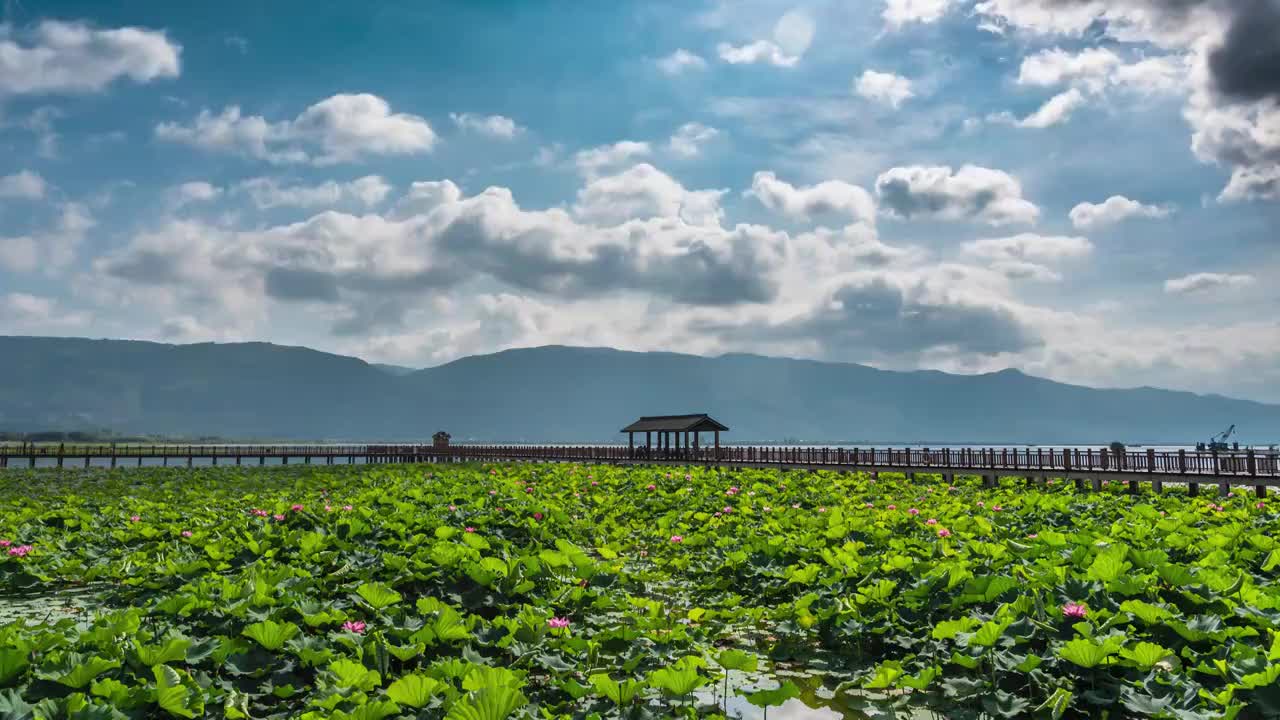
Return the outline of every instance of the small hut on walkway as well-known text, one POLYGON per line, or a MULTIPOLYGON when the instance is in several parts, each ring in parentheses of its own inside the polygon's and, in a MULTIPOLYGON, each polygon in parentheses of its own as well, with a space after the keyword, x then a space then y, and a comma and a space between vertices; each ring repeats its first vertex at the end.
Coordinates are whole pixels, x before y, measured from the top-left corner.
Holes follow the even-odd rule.
POLYGON ((684 415, 644 416, 620 431, 629 435, 629 453, 632 458, 700 458, 700 435, 704 432, 713 432, 715 453, 711 459, 719 457, 720 433, 730 429, 705 413, 684 415), (637 447, 635 441, 636 433, 644 433, 644 446, 637 447), (656 448, 653 442, 655 432, 658 438, 656 448))

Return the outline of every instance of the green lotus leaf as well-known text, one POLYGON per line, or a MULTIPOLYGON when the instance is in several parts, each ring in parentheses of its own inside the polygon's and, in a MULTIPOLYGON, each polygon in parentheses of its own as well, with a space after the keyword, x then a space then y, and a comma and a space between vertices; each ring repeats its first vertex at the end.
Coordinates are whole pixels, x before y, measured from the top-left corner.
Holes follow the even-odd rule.
POLYGON ((1048 699, 1035 709, 1038 712, 1047 712, 1053 720, 1060 720, 1070 707, 1074 697, 1073 693, 1063 688, 1057 688, 1048 699))
POLYGON ((27 658, 28 653, 13 647, 0 648, 0 684, 7 684, 30 667, 27 658))
POLYGON ((194 718, 204 713, 205 704, 203 691, 189 674, 166 665, 158 665, 152 668, 156 683, 156 704, 171 716, 186 718, 194 718))
POLYGON ((364 583, 357 588, 356 594, 375 610, 381 610, 398 603, 403 599, 401 595, 385 583, 364 583))
POLYGON ((1081 667, 1088 669, 1096 667, 1104 663, 1118 652, 1120 645, 1118 640, 1111 638, 1099 644, 1088 638, 1076 638, 1065 643, 1058 649, 1058 656, 1081 667))
POLYGON ((300 629, 297 625, 288 622, 280 623, 270 620, 266 620, 249 626, 242 631, 243 635, 254 640, 265 649, 269 651, 277 651, 283 648, 286 642, 298 635, 300 629))
POLYGON ((84 688, 99 675, 106 671, 120 667, 121 663, 117 660, 111 660, 98 656, 94 656, 76 665, 67 672, 56 678, 56 681, 63 685, 76 689, 84 688))
POLYGON ((788 680, 783 682, 776 688, 768 690, 761 690, 750 693, 745 696, 750 705, 763 708, 780 706, 790 699, 800 697, 801 691, 792 681, 788 680))
POLYGON ((669 697, 683 697, 687 695, 708 682, 708 679, 700 675, 696 666, 691 663, 679 662, 673 665, 659 669, 649 674, 647 683, 653 688, 658 689, 665 695, 669 697))
POLYGON ((336 684, 340 687, 363 691, 368 691, 381 686, 381 676, 377 671, 369 669, 361 663, 353 660, 343 659, 331 663, 327 669, 334 676, 336 684))
POLYGON ((1149 670, 1162 661, 1173 656, 1173 652, 1157 644, 1143 641, 1129 648, 1121 649, 1120 656, 1136 667, 1144 671, 1149 670))
POLYGON ((137 658, 142 665, 149 667, 187 660, 187 651, 191 646, 192 640, 182 637, 169 637, 163 645, 142 645, 135 642, 134 651, 137 658))
POLYGON ((718 654, 715 659, 719 665, 727 670, 737 670, 747 672, 754 672, 758 666, 758 658, 751 654, 735 649, 727 649, 718 654))
POLYGON ((591 675, 588 679, 592 687, 597 694, 611 701, 618 706, 630 704, 643 685, 639 680, 629 679, 620 682, 613 680, 608 674, 600 673, 591 675))
POLYGON ((444 688, 444 684, 439 681, 425 675, 415 674, 401 677, 386 688, 387 696, 396 703, 416 708, 423 708, 444 688))
POLYGON ((487 687, 471 693, 453 704, 446 716, 446 720, 505 720, 513 713, 528 703, 528 699, 517 689, 510 687, 487 687))

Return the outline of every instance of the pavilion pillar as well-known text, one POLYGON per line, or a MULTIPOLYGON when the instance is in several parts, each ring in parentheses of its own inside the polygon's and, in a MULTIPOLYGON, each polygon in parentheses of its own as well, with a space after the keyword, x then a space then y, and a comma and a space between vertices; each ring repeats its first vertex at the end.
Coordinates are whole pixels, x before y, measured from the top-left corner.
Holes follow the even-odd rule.
POLYGON ((693 451, 694 457, 699 459, 700 439, 700 432, 696 431, 693 434, 693 451))
POLYGON ((651 431, 646 431, 645 436, 645 453, 646 457, 651 457, 652 453, 652 444, 651 431))
POLYGON ((716 430, 714 434, 715 436, 714 440, 715 446, 715 457, 717 461, 720 459, 720 431, 716 430))
POLYGON ((634 432, 629 432, 629 441, 628 458, 634 458, 635 453, 634 440, 634 432))

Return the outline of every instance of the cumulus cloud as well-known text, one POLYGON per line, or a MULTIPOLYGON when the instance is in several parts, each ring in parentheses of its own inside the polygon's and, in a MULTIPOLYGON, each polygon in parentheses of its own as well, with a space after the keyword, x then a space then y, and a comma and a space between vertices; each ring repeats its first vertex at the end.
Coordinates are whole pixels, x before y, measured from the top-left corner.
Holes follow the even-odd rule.
POLYGON ((1035 327, 1023 317, 1022 309, 1004 295, 1005 278, 997 273, 964 265, 942 264, 915 270, 869 270, 842 274, 828 281, 818 300, 798 313, 771 320, 747 317, 706 324, 701 329, 723 333, 726 337, 813 344, 815 353, 826 357, 913 361, 930 352, 988 355, 1022 352, 1044 343, 1035 327))
POLYGON ((89 318, 85 313, 68 311, 60 307, 59 303, 51 298, 24 293, 8 293, 0 296, 0 326, 11 332, 26 330, 47 333, 50 327, 66 328, 83 326, 89 318))
POLYGON ((710 141, 719 135, 719 131, 715 128, 710 127, 697 122, 690 122, 681 126, 671 137, 668 144, 668 148, 672 153, 687 158, 696 156, 700 153, 701 146, 710 141))
POLYGON ((1214 291, 1243 288, 1253 285, 1257 279, 1252 275, 1245 274, 1202 273, 1197 273, 1167 280, 1164 284, 1164 292, 1171 294, 1183 295, 1206 294, 1214 291))
POLYGON ((174 188, 171 193, 174 204, 179 207, 190 203, 207 202, 215 199, 222 194, 223 189, 205 181, 188 181, 174 188))
POLYGON ((870 100, 884 104, 896 109, 905 101, 914 96, 910 79, 899 75, 871 70, 867 70, 855 81, 855 92, 859 95, 870 100))
POLYGON ((525 130, 512 119, 501 115, 482 116, 469 113, 451 113, 450 117, 454 124, 461 129, 504 140, 511 140, 525 130))
POLYGON ((890 27, 897 28, 910 23, 916 22, 929 23, 937 21, 947 13, 953 4, 953 0, 886 0, 882 16, 885 21, 890 27))
POLYGON ((589 177, 610 169, 614 169, 639 157, 650 155, 651 147, 647 142, 621 141, 613 144, 601 146, 580 151, 574 157, 575 164, 582 174, 589 177))
POLYGON ((17 236, 0 236, 0 268, 20 273, 27 273, 43 270, 47 275, 59 272, 75 260, 78 247, 87 233, 95 224, 93 217, 84 206, 77 203, 66 203, 61 206, 57 219, 51 228, 32 234, 17 236))
POLYGON ((125 78, 141 83, 179 75, 181 46, 169 40, 164 32, 132 27, 98 29, 84 23, 47 20, 41 22, 28 32, 18 31, 7 25, 0 25, 0 95, 85 93, 101 91, 118 79, 125 78))
POLYGON ((1066 121, 1080 107, 1085 103, 1085 99, 1078 89, 1072 88, 1046 101, 1036 112, 1015 123, 1020 127, 1026 128, 1043 129, 1066 121))
POLYGON ((209 151, 234 152, 277 164, 304 163, 323 165, 352 162, 370 155, 406 155, 430 152, 438 138, 426 119, 406 113, 393 113, 388 102, 372 94, 339 94, 313 104, 292 120, 270 122, 261 116, 244 116, 238 106, 229 106, 217 115, 203 109, 191 124, 161 123, 154 129, 158 139, 190 145, 209 151))
POLYGON ((236 186, 236 191, 247 194, 259 209, 282 207, 315 208, 335 206, 345 202, 357 203, 365 207, 372 207, 382 203, 393 188, 380 176, 368 175, 349 182, 326 181, 317 185, 283 185, 275 178, 259 177, 243 181, 236 186))
POLYGON ((985 261, 991 269, 1015 280, 1027 279, 1048 282, 1061 281, 1061 275, 1047 265, 1088 256, 1093 250, 1093 244, 1086 238, 1073 236, 1048 236, 1031 233, 1022 233, 1017 235, 997 238, 984 238, 964 243, 961 248, 963 254, 985 261))
POLYGON ((25 170, 17 173, 5 176, 0 176, 0 199, 23 199, 34 200, 43 198, 46 190, 46 184, 42 176, 32 171, 25 170))
POLYGON ((717 44, 717 52, 722 61, 732 64, 751 64, 764 63, 780 67, 793 67, 797 65, 810 46, 816 29, 813 19, 805 12, 797 9, 784 14, 775 24, 772 40, 759 40, 741 45, 723 43, 717 44))
POLYGON ((896 167, 881 174, 877 179, 875 187, 881 208, 896 217, 904 219, 922 218, 948 220, 968 219, 996 226, 1019 223, 1035 224, 1039 216, 1039 207, 1022 197, 1022 187, 1017 179, 1003 171, 966 164, 957 171, 948 166, 918 166, 896 167))
POLYGON ((729 228, 720 226, 719 190, 688 190, 649 165, 639 165, 621 174, 589 180, 572 213, 560 209, 524 210, 506 188, 492 187, 468 197, 450 180, 417 183, 385 214, 354 215, 327 210, 299 223, 234 231, 193 221, 171 220, 94 262, 98 284, 171 316, 193 315, 216 328, 266 316, 267 302, 334 305, 335 332, 356 332, 362 325, 354 317, 374 314, 393 327, 414 298, 429 297, 472 282, 496 283, 512 292, 554 297, 558 303, 631 292, 674 303, 713 307, 773 300, 778 291, 779 271, 786 257, 786 234, 748 224, 729 228))
POLYGON ((777 178, 772 171, 761 171, 754 174, 751 188, 744 192, 744 196, 754 197, 767 208, 796 220, 809 220, 828 215, 841 215, 854 220, 875 224, 876 204, 870 193, 860 187, 841 181, 832 180, 805 187, 797 187, 777 178))
POLYGON ((633 219, 640 220, 655 218, 677 218, 692 225, 718 226, 723 216, 720 200, 727 190, 688 190, 672 178, 648 163, 640 163, 620 174, 592 179, 578 194, 578 200, 573 213, 581 220, 595 224, 619 224, 633 219))
POLYGON ((1084 202, 1077 204, 1069 213, 1070 220, 1075 228, 1086 231, 1109 226, 1133 217, 1160 218, 1166 217, 1173 212, 1172 207, 1149 205, 1118 195, 1113 195, 1100 204, 1084 202))
POLYGON ((702 70, 707 68, 707 61, 699 55, 684 49, 678 49, 672 53, 656 61, 657 67, 665 74, 674 76, 690 70, 702 70))
MULTIPOLYGON (((1219 200, 1277 199, 1275 178, 1280 175, 1280 56, 1280 5, 1273 0, 1110 0, 985 0, 975 5, 975 11, 993 22, 1038 34, 1080 37, 1091 28, 1098 28, 1109 38, 1123 43, 1152 45, 1182 54, 1184 59, 1148 60, 1113 70, 1107 80, 1129 82, 1133 87, 1189 90, 1184 114, 1192 129, 1191 149, 1200 160, 1228 168, 1232 175, 1219 200)), ((1097 65, 1116 66, 1101 50, 1091 54, 1096 62, 1086 71, 1077 65, 1071 76, 1096 86, 1101 82, 1097 65)))

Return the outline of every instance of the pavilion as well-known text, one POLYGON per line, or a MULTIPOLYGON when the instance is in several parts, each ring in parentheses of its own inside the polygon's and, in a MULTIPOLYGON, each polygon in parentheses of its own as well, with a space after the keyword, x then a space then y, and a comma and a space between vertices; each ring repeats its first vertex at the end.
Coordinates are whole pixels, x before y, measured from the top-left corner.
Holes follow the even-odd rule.
POLYGON ((700 445, 700 433, 705 432, 714 432, 714 447, 719 457, 720 433, 730 429, 705 413, 684 415, 644 416, 620 431, 629 434, 629 452, 632 457, 636 456, 635 434, 643 432, 645 436, 642 451, 643 457, 665 457, 682 456, 697 455, 700 445), (657 448, 653 444, 653 436, 657 433, 657 448))

